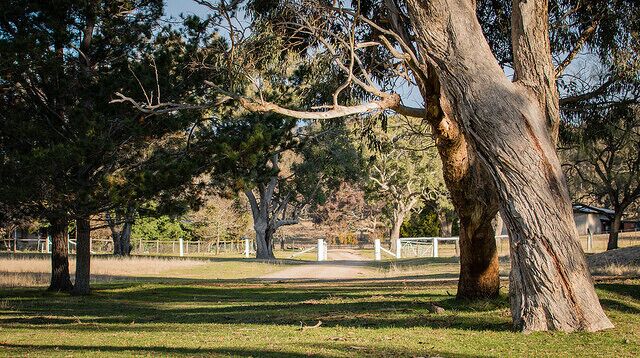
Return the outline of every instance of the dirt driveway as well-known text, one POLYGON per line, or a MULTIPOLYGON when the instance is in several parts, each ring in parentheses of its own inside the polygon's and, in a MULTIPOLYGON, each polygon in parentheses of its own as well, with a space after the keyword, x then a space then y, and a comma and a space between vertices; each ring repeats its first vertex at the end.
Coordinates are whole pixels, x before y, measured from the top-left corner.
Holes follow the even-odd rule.
POLYGON ((328 250, 328 257, 330 261, 306 263, 289 267, 283 270, 259 277, 262 279, 271 281, 298 280, 343 280, 363 278, 372 273, 372 269, 367 267, 366 260, 368 259, 360 255, 354 250, 341 249, 339 250, 328 250))

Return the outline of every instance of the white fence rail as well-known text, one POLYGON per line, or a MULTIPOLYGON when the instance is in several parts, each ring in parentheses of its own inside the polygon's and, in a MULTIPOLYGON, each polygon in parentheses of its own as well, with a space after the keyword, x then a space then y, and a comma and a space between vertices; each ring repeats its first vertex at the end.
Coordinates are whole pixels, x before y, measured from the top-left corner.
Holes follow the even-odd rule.
POLYGON ((416 237, 414 238, 401 238, 396 245, 396 258, 411 256, 411 254, 416 257, 424 257, 428 256, 435 257, 440 257, 440 243, 454 243, 455 247, 455 256, 459 256, 459 237, 416 237))
MULTIPOLYGON (((213 241, 193 241, 175 240, 171 241, 161 240, 132 240, 132 253, 137 254, 152 254, 163 255, 170 254, 183 256, 186 255, 215 255, 223 253, 237 253, 241 254, 246 253, 247 239, 249 242, 249 252, 254 252, 253 245, 254 240, 244 238, 239 240, 213 241)), ((0 250, 16 252, 32 252, 51 253, 51 237, 42 237, 40 238, 13 238, 0 241, 0 250)), ((92 238, 90 246, 93 254, 108 254, 113 252, 113 241, 109 239, 92 238)), ((68 249, 71 254, 75 253, 76 247, 76 240, 70 238, 68 241, 68 249)))

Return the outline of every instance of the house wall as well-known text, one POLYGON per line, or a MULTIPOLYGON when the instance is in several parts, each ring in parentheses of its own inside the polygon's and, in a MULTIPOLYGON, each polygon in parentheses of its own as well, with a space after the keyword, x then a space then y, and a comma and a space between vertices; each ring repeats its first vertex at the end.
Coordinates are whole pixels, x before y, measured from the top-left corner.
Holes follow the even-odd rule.
POLYGON ((574 219, 579 235, 588 235, 589 231, 593 234, 600 234, 602 231, 602 227, 599 216, 598 214, 578 213, 574 213, 574 219))

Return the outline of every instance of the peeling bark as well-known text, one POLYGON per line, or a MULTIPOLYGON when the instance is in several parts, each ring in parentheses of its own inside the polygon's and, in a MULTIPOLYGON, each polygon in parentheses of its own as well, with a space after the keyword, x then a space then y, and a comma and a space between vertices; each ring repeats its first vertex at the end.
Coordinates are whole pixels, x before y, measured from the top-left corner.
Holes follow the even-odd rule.
MULTIPOLYGON (((515 327, 525 332, 549 330, 573 331, 577 330, 594 331, 613 327, 599 303, 578 238, 566 185, 548 126, 549 110, 542 85, 513 83, 507 79, 488 46, 475 14, 475 2, 462 0, 438 0, 428 1, 408 0, 408 6, 421 51, 428 55, 438 77, 446 104, 451 104, 450 109, 480 160, 485 162, 499 194, 501 214, 510 232, 511 261, 510 290, 512 317, 515 327)), ((538 16, 547 21, 546 5, 540 5, 541 1, 529 0, 536 5, 521 14, 523 26, 522 31, 532 31, 531 35, 521 37, 530 41, 544 39, 548 35, 540 30, 530 16, 538 16)), ((520 59, 522 65, 535 66, 546 58, 533 57, 520 59)), ((523 5, 516 1, 514 8, 523 5)))
POLYGON ((443 164, 444 178, 451 195, 452 200, 460 221, 460 274, 458 284, 457 299, 477 299, 494 298, 498 296, 500 283, 499 276, 498 254, 493 230, 492 221, 498 211, 498 197, 496 188, 489 173, 470 148, 465 138, 458 129, 457 124, 446 117, 442 117, 436 133, 438 140, 438 147, 443 164))

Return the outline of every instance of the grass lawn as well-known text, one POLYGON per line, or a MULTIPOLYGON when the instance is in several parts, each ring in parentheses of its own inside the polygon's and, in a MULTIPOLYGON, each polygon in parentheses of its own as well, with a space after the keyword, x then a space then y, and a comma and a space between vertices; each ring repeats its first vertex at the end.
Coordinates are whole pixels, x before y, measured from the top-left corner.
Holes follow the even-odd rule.
POLYGON ((631 357, 640 355, 640 280, 620 280, 597 284, 598 293, 616 329, 590 334, 539 333, 527 335, 511 331, 507 299, 471 304, 454 300, 447 292, 455 292, 455 286, 386 280, 361 282, 262 284, 231 280, 173 279, 150 281, 129 281, 94 284, 94 295, 83 297, 44 293, 42 288, 0 288, 0 356, 138 356, 271 356, 275 357, 432 356, 476 357, 481 356, 602 356, 631 357), (432 301, 447 309, 443 314, 430 313, 428 309, 432 301), (319 328, 300 329, 301 325, 312 326, 322 320, 319 328))

